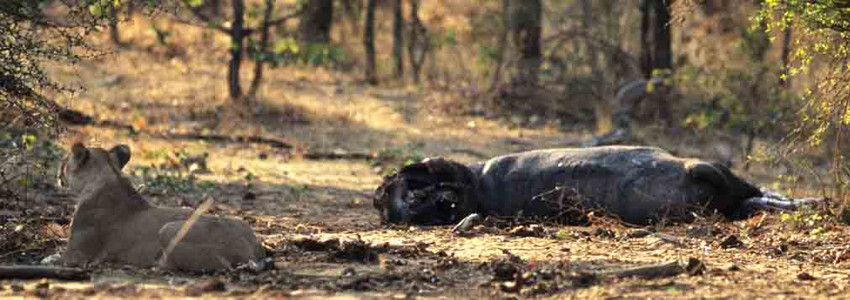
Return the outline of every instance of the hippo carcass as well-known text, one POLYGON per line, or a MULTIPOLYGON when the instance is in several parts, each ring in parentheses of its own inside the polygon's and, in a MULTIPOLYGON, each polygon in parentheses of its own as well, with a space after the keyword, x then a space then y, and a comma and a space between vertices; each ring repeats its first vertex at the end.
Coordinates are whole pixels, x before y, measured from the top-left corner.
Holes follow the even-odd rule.
POLYGON ((385 223, 407 223, 427 225, 451 224, 472 213, 500 216, 515 216, 551 219, 568 222, 591 211, 598 211, 633 224, 648 224, 660 221, 691 221, 696 214, 719 213, 730 219, 746 218, 759 208, 793 208, 800 202, 766 193, 735 175, 723 165, 706 161, 676 157, 661 149, 651 147, 609 146, 588 148, 537 150, 500 156, 478 164, 466 165, 439 158, 434 158, 406 166, 394 174, 387 176, 376 192, 374 203, 385 223))

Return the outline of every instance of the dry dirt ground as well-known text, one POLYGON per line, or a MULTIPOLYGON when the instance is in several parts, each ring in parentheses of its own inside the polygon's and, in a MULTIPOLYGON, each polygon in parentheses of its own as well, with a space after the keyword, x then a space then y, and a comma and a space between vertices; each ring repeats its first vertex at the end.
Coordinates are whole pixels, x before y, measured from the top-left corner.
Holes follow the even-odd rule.
MULTIPOLYGON (((573 146, 590 136, 590 131, 545 125, 524 129, 490 118, 444 114, 448 101, 441 93, 409 87, 368 87, 342 73, 310 68, 279 68, 271 72, 255 108, 241 110, 226 104, 222 57, 194 55, 190 46, 178 57, 144 49, 144 37, 126 36, 137 45, 114 55, 83 63, 75 69, 55 68, 55 75, 77 80, 88 89, 69 101, 68 106, 101 119, 133 124, 144 133, 104 127, 70 127, 58 143, 67 148, 74 139, 105 147, 124 142, 133 148, 133 157, 126 170, 148 199, 160 205, 196 207, 206 197, 216 200, 211 213, 237 215, 251 223, 274 257, 274 269, 257 273, 243 270, 213 274, 186 274, 118 266, 100 266, 92 270, 92 280, 81 282, 0 280, 0 296, 21 297, 176 297, 191 296, 268 298, 272 296, 385 298, 392 297, 503 297, 526 296, 579 298, 592 297, 846 297, 850 278, 849 228, 824 219, 818 212, 784 215, 773 213, 734 223, 708 218, 692 224, 634 228, 603 218, 594 218, 591 227, 573 227, 550 224, 523 224, 491 219, 463 235, 454 234, 449 227, 383 227, 370 200, 383 175, 406 160, 426 156, 443 156, 467 162, 504 153, 544 147, 573 146), (157 133, 182 132, 264 136, 285 140, 296 148, 278 149, 265 145, 165 139, 157 133), (621 278, 605 275, 605 271, 675 261, 683 265, 693 263, 684 274, 658 278, 621 278), (342 151, 375 152, 382 160, 319 160, 303 158, 305 153, 342 151), (204 154, 208 172, 180 169, 180 159, 204 154)), ((53 196, 49 182, 30 192, 31 200, 2 209, 4 243, 33 243, 0 254, 1 263, 31 263, 62 249, 72 202, 53 196), (21 216, 34 214, 46 217, 24 224, 21 216), (14 212, 10 207, 28 207, 30 211, 14 212)), ((660 132, 649 140, 681 155, 711 157, 715 147, 712 137, 693 133, 665 139, 660 132)), ((744 175, 772 188, 783 184, 778 177, 787 170, 757 165, 744 175)), ((127 30, 128 35, 146 31, 127 30)))

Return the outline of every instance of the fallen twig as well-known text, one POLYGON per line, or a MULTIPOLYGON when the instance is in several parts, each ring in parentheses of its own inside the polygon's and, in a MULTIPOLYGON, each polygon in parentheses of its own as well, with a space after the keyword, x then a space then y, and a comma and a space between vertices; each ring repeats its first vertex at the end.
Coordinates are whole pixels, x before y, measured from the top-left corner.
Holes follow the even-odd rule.
POLYGON ((0 279, 4 280, 9 279, 37 279, 44 278, 64 280, 70 280, 77 281, 90 279, 89 271, 77 268, 72 268, 45 266, 20 265, 18 266, 0 266, 0 279))

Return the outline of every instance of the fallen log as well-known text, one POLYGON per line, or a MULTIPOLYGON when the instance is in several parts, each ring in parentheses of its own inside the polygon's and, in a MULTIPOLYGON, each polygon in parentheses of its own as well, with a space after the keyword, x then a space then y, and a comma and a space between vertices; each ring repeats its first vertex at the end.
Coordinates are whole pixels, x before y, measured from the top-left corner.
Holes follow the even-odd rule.
POLYGON ((292 145, 282 140, 257 136, 232 136, 216 134, 184 133, 156 133, 146 132, 130 125, 115 121, 107 120, 97 120, 92 117, 78 111, 66 108, 59 111, 58 115, 60 120, 70 125, 82 126, 87 125, 112 128, 130 131, 134 133, 142 133, 159 138, 173 140, 199 140, 215 142, 232 143, 246 143, 263 144, 268 145, 274 148, 291 149, 292 145))
POLYGON ((61 280, 76 281, 89 280, 90 276, 89 271, 77 268, 71 268, 48 266, 16 265, 14 266, 0 266, 0 280, 15 279, 39 279, 44 278, 61 280))
POLYGON ((216 134, 181 133, 168 133, 164 134, 151 134, 165 139, 180 140, 198 140, 229 143, 246 143, 265 144, 275 148, 290 149, 294 147, 292 145, 281 140, 256 136, 231 136, 216 134))

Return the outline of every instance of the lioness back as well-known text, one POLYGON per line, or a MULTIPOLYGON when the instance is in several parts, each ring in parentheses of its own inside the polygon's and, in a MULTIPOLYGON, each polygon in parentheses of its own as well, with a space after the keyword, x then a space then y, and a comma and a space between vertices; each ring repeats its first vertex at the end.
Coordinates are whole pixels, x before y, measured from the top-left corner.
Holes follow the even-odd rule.
MULTIPOLYGON (((191 214, 192 210, 156 207, 143 198, 122 175, 121 170, 130 159, 130 148, 122 144, 109 150, 98 148, 88 148, 77 142, 72 148, 71 154, 63 161, 59 173, 60 186, 67 186, 76 197, 78 204, 72 221, 68 247, 62 259, 68 264, 77 265, 97 264, 103 262, 121 263, 144 267, 151 267, 161 260, 165 249, 191 214)), ((252 229, 241 220, 211 216, 202 216, 192 226, 184 237, 179 240, 170 256, 162 259, 166 267, 192 271, 229 268, 235 265, 263 259, 263 251, 252 229)))

